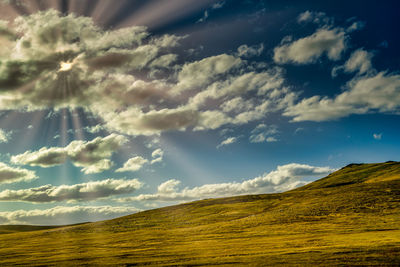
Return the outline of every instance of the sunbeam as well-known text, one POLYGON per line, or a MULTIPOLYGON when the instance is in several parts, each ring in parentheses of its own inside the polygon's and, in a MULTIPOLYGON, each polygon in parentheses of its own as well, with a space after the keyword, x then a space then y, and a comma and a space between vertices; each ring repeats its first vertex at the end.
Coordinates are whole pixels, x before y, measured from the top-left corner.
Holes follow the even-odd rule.
POLYGON ((398 211, 393 208, 400 165, 395 160, 400 157, 399 121, 400 107, 399 40, 396 26, 400 25, 396 1, 375 2, 355 1, 327 1, 205 0, 0 0, 0 204, 0 266, 17 265, 261 265, 282 257, 295 265, 318 265, 328 259, 339 265, 365 264, 390 265, 387 258, 396 256, 396 239, 380 238, 388 228, 397 231, 394 223, 388 226, 398 211), (340 234, 350 225, 356 229, 356 243, 331 245, 337 234, 347 242, 352 239, 340 234), (85 223, 59 229, 35 227, 29 225, 57 225, 63 223, 85 223), (315 233, 323 233, 326 242, 315 242, 315 233), (323 251, 324 260, 314 261, 319 257, 316 252, 323 251), (10 228, 1 228, 3 224, 19 224, 10 228), (353 261, 342 264, 343 255, 353 261), (382 242, 371 247, 369 240, 382 242), (353 223, 363 217, 362 223, 353 223))

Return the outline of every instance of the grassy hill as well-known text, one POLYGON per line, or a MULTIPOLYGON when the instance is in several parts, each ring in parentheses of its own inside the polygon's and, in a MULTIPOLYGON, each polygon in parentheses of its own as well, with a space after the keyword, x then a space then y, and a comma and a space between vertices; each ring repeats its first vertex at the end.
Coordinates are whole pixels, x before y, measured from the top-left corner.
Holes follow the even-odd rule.
POLYGON ((379 164, 351 164, 324 178, 297 189, 285 193, 243 196, 227 198, 203 200, 170 207, 146 211, 108 221, 29 232, 13 233, 0 235, 0 266, 13 265, 76 265, 80 264, 99 265, 147 265, 162 266, 245 265, 260 266, 281 264, 290 265, 400 265, 400 162, 388 162, 379 164))
POLYGON ((6 234, 13 233, 26 232, 51 229, 58 228, 61 226, 42 226, 24 225, 0 225, 0 234, 6 234))

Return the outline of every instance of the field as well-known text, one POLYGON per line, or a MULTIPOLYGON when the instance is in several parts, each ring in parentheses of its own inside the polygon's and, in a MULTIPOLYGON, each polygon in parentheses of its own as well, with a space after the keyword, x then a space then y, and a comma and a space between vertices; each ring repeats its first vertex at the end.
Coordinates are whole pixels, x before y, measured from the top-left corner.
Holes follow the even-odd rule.
MULTIPOLYGON (((203 200, 164 208, 146 211, 112 220, 50 229, 31 229, 27 232, 18 231, 18 226, 0 236, 0 266, 17 265, 37 266, 42 265, 102 265, 198 266, 211 265, 217 266, 238 265, 263 266, 268 265, 400 265, 400 162, 388 162, 377 164, 352 164, 324 178, 300 188, 285 193, 241 196, 228 198, 203 200)), ((0 227, 2 233, 7 232, 0 227)))

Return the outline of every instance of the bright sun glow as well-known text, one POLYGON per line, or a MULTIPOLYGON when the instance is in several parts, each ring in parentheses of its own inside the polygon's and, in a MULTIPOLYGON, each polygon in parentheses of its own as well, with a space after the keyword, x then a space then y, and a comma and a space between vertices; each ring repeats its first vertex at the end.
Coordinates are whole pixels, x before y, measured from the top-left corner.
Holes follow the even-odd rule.
POLYGON ((62 72, 69 71, 72 67, 73 63, 71 62, 61 62, 60 65, 59 71, 62 72))

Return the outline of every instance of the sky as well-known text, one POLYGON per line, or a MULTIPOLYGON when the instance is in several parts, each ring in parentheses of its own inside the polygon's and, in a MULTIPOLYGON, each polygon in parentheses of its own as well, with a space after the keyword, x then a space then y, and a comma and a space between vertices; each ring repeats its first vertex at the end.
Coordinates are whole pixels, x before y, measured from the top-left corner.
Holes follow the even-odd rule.
POLYGON ((150 0, 146 1, 78 0, 1 0, 0 8, 0 224, 16 224, 57 225, 109 219, 145 210, 195 200, 240 195, 283 192, 303 185, 322 177, 350 163, 382 162, 399 159, 400 101, 399 5, 397 1, 244 1, 150 0))

